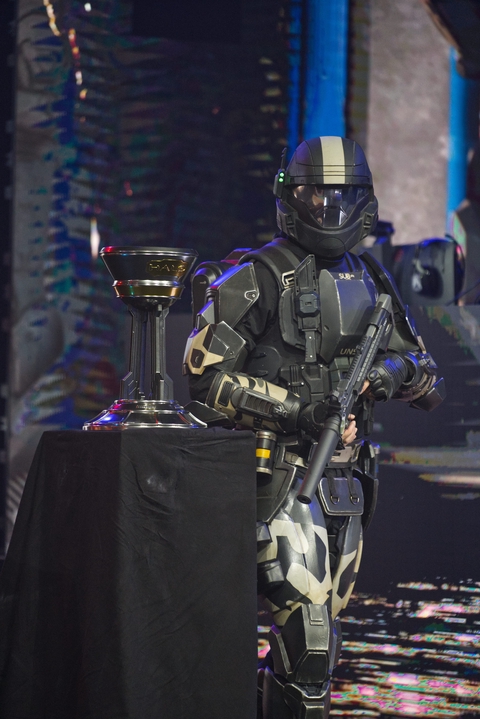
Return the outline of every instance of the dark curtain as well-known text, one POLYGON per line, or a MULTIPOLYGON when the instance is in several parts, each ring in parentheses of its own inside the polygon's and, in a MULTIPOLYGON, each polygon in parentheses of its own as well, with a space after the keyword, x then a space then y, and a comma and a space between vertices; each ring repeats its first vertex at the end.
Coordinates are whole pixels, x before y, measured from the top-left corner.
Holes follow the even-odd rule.
POLYGON ((255 477, 254 438, 250 432, 231 432, 226 430, 156 429, 121 432, 47 432, 42 438, 28 479, 0 585, 0 717, 9 719, 254 719, 256 695, 255 477))

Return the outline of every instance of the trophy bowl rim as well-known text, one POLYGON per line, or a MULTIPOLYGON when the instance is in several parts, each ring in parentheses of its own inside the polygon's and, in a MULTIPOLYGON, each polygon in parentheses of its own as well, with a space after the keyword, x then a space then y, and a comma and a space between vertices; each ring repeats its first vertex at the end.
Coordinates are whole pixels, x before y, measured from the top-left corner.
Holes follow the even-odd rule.
POLYGON ((99 254, 102 256, 105 254, 110 255, 118 254, 127 255, 158 255, 167 254, 175 256, 185 256, 198 257, 198 253, 195 249, 191 248, 154 247, 142 246, 106 246, 101 249, 99 254))

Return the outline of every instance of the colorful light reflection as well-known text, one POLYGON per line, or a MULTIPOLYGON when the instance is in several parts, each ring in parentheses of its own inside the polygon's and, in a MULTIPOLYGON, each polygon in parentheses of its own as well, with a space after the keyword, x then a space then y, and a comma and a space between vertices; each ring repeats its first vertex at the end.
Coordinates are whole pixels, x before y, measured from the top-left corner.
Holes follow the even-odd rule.
MULTIPOLYGON (((341 619, 344 638, 341 658, 335 674, 331 716, 352 717, 414 716, 427 719, 449 717, 480 716, 480 605, 477 582, 453 584, 444 581, 439 583, 413 582, 399 585, 386 596, 358 595, 353 597, 348 609, 349 614, 341 619), (456 631, 451 625, 455 620, 463 622, 461 631, 456 631)), ((263 626, 259 635, 259 656, 264 657, 268 650, 267 636, 268 628, 263 626)))

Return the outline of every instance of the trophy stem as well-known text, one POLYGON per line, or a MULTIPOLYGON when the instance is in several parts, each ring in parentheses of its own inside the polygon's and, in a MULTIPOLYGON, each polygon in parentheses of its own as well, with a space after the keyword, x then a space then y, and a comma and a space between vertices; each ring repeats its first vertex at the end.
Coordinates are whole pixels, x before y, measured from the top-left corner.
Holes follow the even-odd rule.
POLYGON ((158 307, 155 312, 149 312, 150 330, 151 356, 151 398, 154 400, 168 401, 173 399, 173 384, 171 379, 166 372, 166 364, 165 321, 169 311, 168 308, 158 307))
POLYGON ((146 335, 147 311, 130 306, 128 309, 132 317, 132 321, 129 364, 129 371, 121 381, 120 392, 121 398, 128 399, 140 399, 144 396, 146 335))
POLYGON ((139 330, 140 351, 139 355, 140 359, 139 372, 139 398, 141 399, 145 398, 145 384, 146 356, 147 336, 148 318, 149 314, 142 309, 141 322, 141 326, 139 330))

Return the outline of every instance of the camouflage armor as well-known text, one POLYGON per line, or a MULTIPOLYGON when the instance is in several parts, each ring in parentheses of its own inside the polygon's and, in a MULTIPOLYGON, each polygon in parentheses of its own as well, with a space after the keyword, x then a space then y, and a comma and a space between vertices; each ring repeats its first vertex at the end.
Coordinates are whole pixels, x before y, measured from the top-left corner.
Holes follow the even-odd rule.
MULTIPOLYGON (((197 306, 196 323, 185 352, 184 370, 189 376, 192 398, 204 403, 237 426, 257 431, 258 563, 258 592, 275 621, 270 634, 271 656, 262 671, 263 719, 326 719, 329 713, 331 673, 340 652, 341 636, 338 614, 347 604, 354 585, 361 556, 363 530, 373 514, 377 488, 375 450, 369 440, 338 448, 326 469, 313 503, 306 506, 295 499, 322 422, 322 413, 331 392, 345 374, 380 293, 390 294, 394 307, 394 328, 369 378, 379 400, 395 398, 422 409, 431 409, 443 399, 441 381, 436 381, 436 367, 414 327, 389 275, 371 256, 358 257, 347 252, 337 259, 321 258, 284 236, 253 252, 249 252, 208 287, 204 307, 197 306)), ((364 393, 354 407, 357 425, 365 438, 371 430, 374 399, 364 393)))

